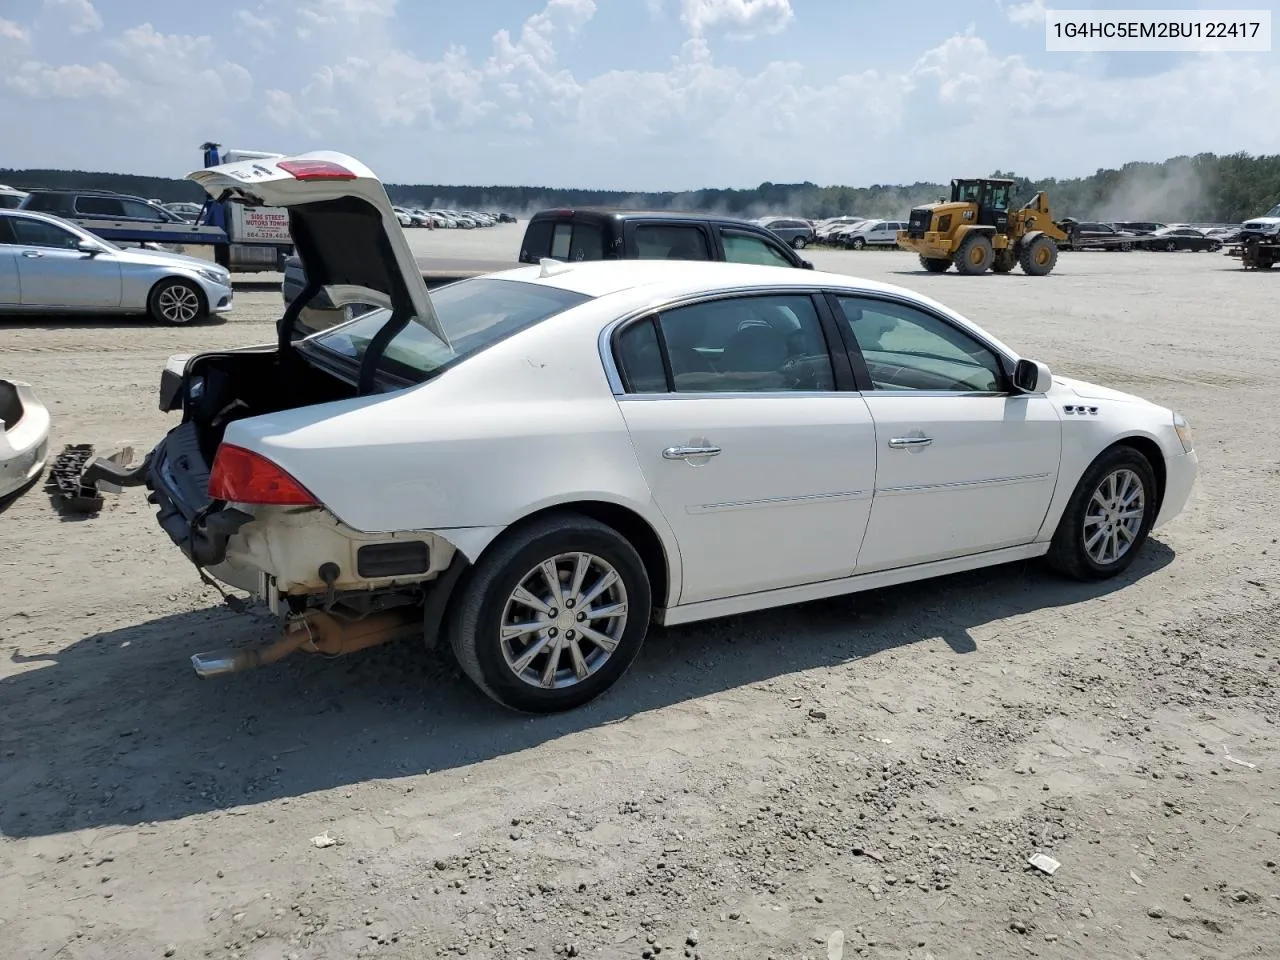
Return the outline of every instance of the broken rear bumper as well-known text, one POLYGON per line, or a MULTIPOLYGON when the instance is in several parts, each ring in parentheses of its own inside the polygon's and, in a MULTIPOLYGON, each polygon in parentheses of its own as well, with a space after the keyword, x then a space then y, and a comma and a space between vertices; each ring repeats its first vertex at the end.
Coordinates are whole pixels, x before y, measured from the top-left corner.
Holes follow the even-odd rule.
POLYGON ((148 500, 157 507, 157 520, 169 537, 193 563, 200 567, 215 567, 225 561, 229 541, 243 525, 254 519, 251 515, 232 507, 221 506, 210 498, 208 488, 210 469, 201 451, 195 424, 190 422, 177 426, 154 448, 149 457, 145 482, 149 492, 148 500))

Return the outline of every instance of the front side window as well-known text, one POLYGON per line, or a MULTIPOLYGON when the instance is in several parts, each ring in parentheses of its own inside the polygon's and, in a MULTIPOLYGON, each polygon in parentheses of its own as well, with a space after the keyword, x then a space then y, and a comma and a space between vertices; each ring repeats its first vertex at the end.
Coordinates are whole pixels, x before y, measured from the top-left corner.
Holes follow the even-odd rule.
MULTIPOLYGON (((444 369, 520 331, 591 299, 588 295, 540 284, 478 277, 452 283, 433 291, 430 298, 439 320, 451 340, 452 350, 420 323, 411 322, 393 338, 379 361, 379 370, 408 381, 424 381, 444 369)), ((359 364, 363 360, 374 337, 390 318, 391 312, 381 307, 306 340, 307 348, 314 346, 359 364)))
POLYGON ((17 244, 24 246, 76 250, 82 238, 56 225, 38 220, 23 218, 12 218, 12 224, 17 244))
POLYGON ((121 200, 124 216, 133 219, 146 220, 163 222, 167 219, 159 210, 147 204, 134 200, 121 200))
POLYGON ((690 225, 650 224, 637 224, 635 228, 635 242, 638 259, 710 260, 710 255, 706 235, 700 227, 690 225))
POLYGON ((874 388, 878 390, 996 392, 1002 389, 1003 377, 998 359, 992 351, 973 337, 943 320, 904 304, 861 297, 839 296, 838 300, 849 332, 861 352, 874 388))
POLYGON ((731 262, 792 267, 792 263, 777 247, 758 237, 742 233, 722 231, 722 240, 725 252, 725 259, 731 262))
MULTIPOLYGON (((665 345, 670 374, 670 386, 677 393, 828 391, 835 390, 833 367, 816 308, 808 294, 726 298, 669 309, 658 314, 657 328, 665 345)), ((652 363, 636 349, 623 352, 622 367, 648 370, 653 377, 652 363)))

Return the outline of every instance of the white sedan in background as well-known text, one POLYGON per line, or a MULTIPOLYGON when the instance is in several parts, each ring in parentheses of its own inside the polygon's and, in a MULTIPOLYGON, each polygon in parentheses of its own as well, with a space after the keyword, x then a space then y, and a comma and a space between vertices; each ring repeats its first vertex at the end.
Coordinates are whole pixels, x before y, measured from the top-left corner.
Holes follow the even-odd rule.
POLYGON ((1114 578, 1131 564, 1150 532, 1184 509, 1198 469, 1189 427, 1177 413, 1130 395, 1049 374, 946 306, 905 289, 841 275, 769 266, 673 261, 544 262, 427 291, 380 184, 369 169, 347 155, 325 152, 252 164, 268 176, 228 164, 190 174, 215 196, 228 188, 272 206, 291 206, 310 278, 342 278, 329 295, 386 306, 304 340, 174 359, 162 384, 162 408, 183 410, 183 421, 152 452, 143 468, 164 528, 192 561, 226 584, 250 590, 287 615, 283 638, 266 651, 196 656, 196 669, 207 676, 270 661, 295 648, 339 654, 403 633, 446 637, 467 675, 494 700, 521 711, 550 712, 581 706, 614 684, 635 659, 651 622, 681 624, 1038 557, 1073 578, 1114 578))
POLYGON ((158 250, 120 247, 56 216, 23 210, 0 210, 0 315, 51 312, 76 313, 147 314, 159 322, 180 325, 232 310, 233 296, 230 272, 214 262, 158 250))

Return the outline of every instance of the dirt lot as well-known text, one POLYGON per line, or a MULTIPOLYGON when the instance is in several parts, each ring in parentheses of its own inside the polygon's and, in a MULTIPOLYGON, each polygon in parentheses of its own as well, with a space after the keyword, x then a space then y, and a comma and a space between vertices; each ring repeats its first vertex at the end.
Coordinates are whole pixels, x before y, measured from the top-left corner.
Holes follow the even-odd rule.
MULTIPOLYGON (((906 253, 810 253, 820 266, 891 280, 944 299, 1054 370, 1140 393, 1184 411, 1196 427, 1203 477, 1186 514, 1152 540, 1125 581, 1094 588, 1055 580, 1033 563, 654 634, 633 670, 611 694, 573 715, 533 720, 505 714, 462 681, 448 658, 410 646, 374 650, 339 662, 298 659, 250 674, 201 682, 189 669, 190 653, 267 638, 267 617, 225 610, 165 538, 136 490, 87 521, 60 520, 38 487, 0 513, 0 955, 17 958, 558 956, 623 957, 1136 958, 1275 956, 1280 946, 1280 696, 1280 425, 1268 414, 1280 389, 1280 274, 1243 273, 1230 259, 1206 254, 1065 254, 1050 278, 926 276, 906 253), (1063 863, 1051 877, 1025 865, 1039 851, 1063 863)), ((0 367, 36 384, 55 416, 56 441, 149 447, 171 421, 155 405, 159 369, 167 354, 268 339, 279 293, 243 292, 229 322, 178 331, 137 322, 2 322, 0 367)), ((510 256, 520 229, 417 235, 421 253, 510 256)))

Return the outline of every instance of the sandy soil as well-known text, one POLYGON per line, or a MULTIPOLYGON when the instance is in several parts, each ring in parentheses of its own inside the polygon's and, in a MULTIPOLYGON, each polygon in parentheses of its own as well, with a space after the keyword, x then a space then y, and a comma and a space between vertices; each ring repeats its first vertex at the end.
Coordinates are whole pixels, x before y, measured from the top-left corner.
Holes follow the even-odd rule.
MULTIPOLYGON (((1270 414, 1280 387, 1280 274, 1243 273, 1231 259, 1205 254, 1065 254, 1051 278, 926 276, 905 253, 811 253, 820 266, 892 280, 945 300, 1054 370, 1130 390, 1181 409, 1196 425, 1203 477, 1186 515, 1157 534, 1124 581, 1095 587, 1063 583, 1032 563, 686 628, 655 631, 632 672, 609 695, 573 715, 533 720, 504 714, 467 684, 447 658, 407 644, 329 662, 301 658, 250 674, 201 682, 189 670, 190 653, 267 638, 267 617, 225 610, 165 538, 136 490, 87 521, 60 520, 39 487, 3 507, 0 524, 0 955, 18 958, 588 957, 1175 958, 1274 956, 1280 947, 1279 637, 1280 428, 1270 414), (1052 877, 1025 864, 1038 851, 1062 862, 1052 877)), ((267 340, 279 293, 243 291, 228 322, 177 331, 140 322, 1 322, 0 367, 34 383, 53 410, 57 441, 148 447, 172 421, 155 409, 159 367, 169 353, 267 340)), ((523 225, 467 234, 418 232, 419 252, 458 256, 510 256, 523 225)))

